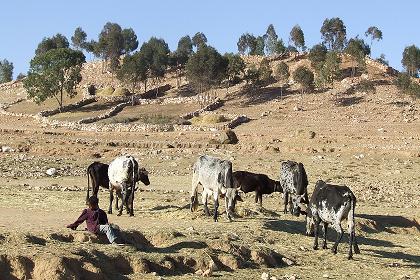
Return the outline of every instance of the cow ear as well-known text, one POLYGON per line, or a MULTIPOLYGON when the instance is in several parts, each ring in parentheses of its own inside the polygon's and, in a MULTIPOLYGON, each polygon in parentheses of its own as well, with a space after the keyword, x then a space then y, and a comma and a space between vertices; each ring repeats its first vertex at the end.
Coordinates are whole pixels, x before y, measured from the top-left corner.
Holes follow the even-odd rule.
POLYGON ((242 202, 243 202, 243 200, 240 195, 236 195, 236 200, 242 202))

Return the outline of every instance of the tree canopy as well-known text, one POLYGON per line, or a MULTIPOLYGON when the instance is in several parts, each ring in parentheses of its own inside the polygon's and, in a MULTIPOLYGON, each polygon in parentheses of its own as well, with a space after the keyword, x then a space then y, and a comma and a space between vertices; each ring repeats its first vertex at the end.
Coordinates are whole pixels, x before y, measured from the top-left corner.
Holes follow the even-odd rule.
POLYGON ((301 88, 301 92, 303 93, 313 88, 314 84, 314 74, 307 67, 303 66, 300 66, 294 71, 293 76, 294 81, 295 81, 300 84, 301 88))
POLYGON ((290 33, 290 39, 293 43, 296 48, 301 50, 302 51, 303 51, 305 47, 305 43, 304 34, 300 26, 299 25, 295 25, 292 29, 290 33))
POLYGON ((348 44, 345 50, 345 53, 349 54, 352 58, 353 62, 352 71, 352 77, 354 77, 357 65, 360 69, 360 67, 364 67, 365 63, 365 56, 370 54, 370 48, 363 40, 356 37, 349 40, 348 44))
POLYGON ((412 45, 407 47, 406 47, 403 52, 403 57, 401 61, 402 64, 407 71, 407 72, 410 76, 414 77, 418 76, 418 73, 420 69, 420 50, 416 45, 412 45))
POLYGON ((346 41, 346 27, 343 22, 340 18, 336 17, 337 18, 325 19, 320 31, 321 33, 324 44, 328 46, 329 50, 341 51, 345 47, 346 41))
POLYGON ((38 45, 36 51, 35 49, 35 54, 38 55, 43 54, 53 49, 68 48, 69 48, 69 43, 67 39, 63 34, 57 33, 57 34, 50 38, 45 37, 38 45))
POLYGON ((85 57, 81 51, 78 51, 67 48, 60 48, 56 49, 53 49, 39 55, 37 55, 30 61, 30 67, 27 78, 24 81, 24 86, 28 93, 28 97, 32 99, 37 103, 40 103, 49 98, 55 98, 57 101, 60 108, 63 106, 63 95, 66 94, 70 97, 73 97, 77 94, 76 89, 82 78, 81 73, 80 75, 82 65, 85 61, 85 57))
POLYGON ((192 38, 193 47, 194 45, 197 49, 197 50, 207 44, 207 38, 204 33, 200 32, 197 32, 192 38))
POLYGON ((268 27, 266 32, 264 36, 265 40, 265 44, 266 50, 269 55, 273 55, 273 54, 277 53, 278 35, 277 35, 274 27, 271 23, 268 27))
POLYGON ((308 58, 310 60, 311 64, 312 67, 318 71, 320 70, 324 63, 326 59, 327 52, 327 48, 322 44, 318 44, 313 46, 309 53, 308 58))
POLYGON ((372 43, 374 39, 375 40, 378 41, 383 39, 383 35, 381 30, 375 26, 370 26, 365 33, 365 36, 371 38, 371 42, 370 47, 372 47, 372 43))
POLYGON ((219 84, 223 79, 226 75, 228 65, 228 61, 214 48, 210 46, 204 45, 194 54, 190 58, 186 66, 186 74, 188 79, 193 86, 199 93, 203 92, 208 89, 219 84))
POLYGON ((5 83, 13 80, 13 70, 14 68, 13 63, 9 62, 8 60, 4 59, 5 60, 0 61, 0 83, 5 83))
POLYGON ((72 44, 75 48, 80 50, 84 48, 86 43, 87 35, 83 30, 81 27, 77 27, 74 32, 74 34, 71 38, 72 44))

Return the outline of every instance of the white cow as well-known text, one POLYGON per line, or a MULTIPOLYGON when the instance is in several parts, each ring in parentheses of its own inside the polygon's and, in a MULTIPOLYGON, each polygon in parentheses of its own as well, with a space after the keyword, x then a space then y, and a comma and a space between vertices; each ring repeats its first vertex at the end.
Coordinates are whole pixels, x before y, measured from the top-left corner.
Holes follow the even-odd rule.
POLYGON ((238 194, 238 189, 233 188, 232 168, 232 163, 226 160, 222 160, 209 156, 204 155, 199 157, 193 168, 192 188, 191 195, 191 202, 190 209, 192 212, 196 210, 198 205, 198 186, 203 185, 202 201, 204 205, 204 210, 207 216, 210 216, 209 210, 207 206, 207 202, 208 198, 213 197, 215 210, 214 211, 214 221, 217 222, 218 216, 218 207, 219 205, 218 200, 219 194, 225 198, 225 204, 227 217, 231 222, 232 218, 232 209, 234 209, 236 201, 243 201, 238 194))
MULTIPOLYGON (((135 187, 136 182, 141 181, 146 185, 150 184, 148 173, 145 168, 140 168, 138 163, 134 157, 127 155, 118 157, 111 162, 109 166, 108 171, 110 195, 110 201, 108 213, 111 214, 112 212, 113 190, 115 189, 117 196, 117 202, 119 196, 122 201, 121 206, 119 209, 118 217, 122 214, 124 204, 126 205, 127 211, 133 217, 133 206, 135 187)), ((118 209, 118 204, 116 206, 118 209)))

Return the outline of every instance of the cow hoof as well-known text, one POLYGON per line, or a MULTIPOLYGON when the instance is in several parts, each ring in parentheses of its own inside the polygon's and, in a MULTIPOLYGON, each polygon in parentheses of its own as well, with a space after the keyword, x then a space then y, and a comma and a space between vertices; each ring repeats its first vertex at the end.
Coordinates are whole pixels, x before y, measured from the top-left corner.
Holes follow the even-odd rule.
POLYGON ((348 258, 348 260, 352 260, 353 259, 352 255, 349 255, 348 258))
POLYGON ((108 211, 108 214, 112 214, 112 211, 108 211))
POLYGON ((130 213, 129 217, 130 215, 130 217, 134 217, 134 214, 130 213))
POLYGON ((324 249, 328 249, 326 244, 324 244, 322 248, 324 249))
POLYGON ((123 213, 118 213, 117 216, 121 216, 122 214, 123 213))
POLYGON ((336 248, 332 248, 331 250, 333 254, 337 254, 337 249, 336 248))
POLYGON ((317 246, 313 246, 313 250, 318 250, 318 246, 316 245, 317 246))
POLYGON ((356 254, 360 254, 360 250, 359 250, 358 246, 354 246, 354 253, 356 254))

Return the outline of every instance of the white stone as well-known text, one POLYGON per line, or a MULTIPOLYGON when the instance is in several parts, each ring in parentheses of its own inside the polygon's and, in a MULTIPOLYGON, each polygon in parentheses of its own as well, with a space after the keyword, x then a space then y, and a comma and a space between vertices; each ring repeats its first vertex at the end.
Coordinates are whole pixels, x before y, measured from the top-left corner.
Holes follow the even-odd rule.
POLYGON ((47 175, 52 176, 56 175, 57 173, 57 172, 56 168, 49 168, 46 172, 47 175))
POLYGON ((14 151, 11 147, 7 146, 2 146, 1 150, 2 150, 3 153, 13 152, 14 151))

